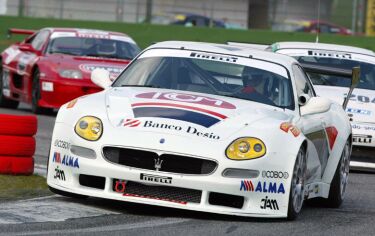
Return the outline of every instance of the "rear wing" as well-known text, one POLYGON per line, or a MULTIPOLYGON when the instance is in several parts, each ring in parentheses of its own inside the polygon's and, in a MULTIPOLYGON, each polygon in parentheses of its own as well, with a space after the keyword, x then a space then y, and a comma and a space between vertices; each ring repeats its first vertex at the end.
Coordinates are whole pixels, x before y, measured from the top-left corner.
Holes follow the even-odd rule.
POLYGON ((12 34, 16 34, 31 35, 35 33, 37 31, 33 30, 25 29, 9 28, 11 29, 8 29, 7 33, 7 37, 8 39, 11 38, 12 34))
POLYGON ((307 72, 326 75, 331 75, 343 77, 350 79, 351 79, 351 82, 348 94, 344 100, 343 105, 344 110, 346 110, 347 105, 351 96, 352 92, 357 85, 358 85, 360 78, 360 67, 353 67, 352 70, 337 68, 324 66, 301 63, 301 65, 304 69, 307 72))
POLYGON ((240 42, 229 41, 228 40, 227 45, 232 46, 243 48, 248 48, 253 49, 264 50, 266 49, 271 45, 267 44, 251 43, 240 42))

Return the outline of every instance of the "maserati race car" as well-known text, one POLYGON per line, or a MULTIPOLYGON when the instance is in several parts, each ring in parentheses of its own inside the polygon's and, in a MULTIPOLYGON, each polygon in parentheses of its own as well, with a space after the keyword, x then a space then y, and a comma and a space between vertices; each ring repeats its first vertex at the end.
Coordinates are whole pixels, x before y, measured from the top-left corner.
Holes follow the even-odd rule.
POLYGON ((92 72, 92 81, 106 90, 76 99, 62 106, 57 115, 49 156, 47 182, 53 192, 63 195, 77 197, 90 196, 153 205, 208 212, 243 216, 272 217, 294 219, 301 210, 304 200, 320 197, 333 207, 339 207, 343 200, 348 179, 351 144, 351 127, 346 114, 342 107, 326 98, 316 97, 314 89, 298 62, 290 57, 265 51, 236 48, 225 45, 188 42, 163 42, 152 45, 137 56, 112 84, 108 71, 97 69, 92 72))
POLYGON ((29 35, 23 42, 12 45, 2 52, 0 58, 0 107, 16 108, 21 101, 31 104, 33 113, 41 113, 46 112, 54 108, 58 108, 63 104, 79 96, 100 91, 99 87, 93 84, 90 79, 91 71, 97 68, 103 68, 110 71, 113 79, 118 75, 129 62, 133 58, 138 54, 140 50, 134 41, 128 36, 122 33, 83 29, 57 28, 45 28, 38 31, 15 29, 10 29, 8 34, 24 34, 29 35))
MULTIPOLYGON (((353 169, 365 169, 369 170, 375 168, 375 161, 374 157, 375 153, 375 53, 369 50, 355 47, 329 44, 314 43, 290 42, 274 43, 270 48, 275 52, 292 56, 298 60, 301 64, 333 67, 344 69, 350 69, 355 66, 359 66, 361 70, 360 80, 358 86, 354 90, 350 98, 346 111, 350 119, 353 131, 353 153, 350 164, 353 169)), ((337 75, 318 75, 314 73, 309 73, 310 77, 318 95, 329 98, 341 104, 346 96, 348 91, 348 81, 337 75)))

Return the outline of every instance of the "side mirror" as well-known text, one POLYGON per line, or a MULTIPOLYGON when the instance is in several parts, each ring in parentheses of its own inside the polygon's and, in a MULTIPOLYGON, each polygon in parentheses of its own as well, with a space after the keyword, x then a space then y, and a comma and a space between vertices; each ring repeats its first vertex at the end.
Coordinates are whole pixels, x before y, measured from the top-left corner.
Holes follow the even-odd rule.
POLYGON ((108 71, 104 69, 96 68, 98 69, 94 69, 91 74, 91 81, 98 86, 104 89, 108 88, 112 83, 112 82, 110 79, 110 75, 109 71, 108 71))
POLYGON ((298 97, 298 102, 300 106, 304 106, 310 99, 310 96, 307 94, 303 94, 298 97))
POLYGON ((347 106, 347 105, 351 96, 352 92, 358 85, 360 81, 360 67, 354 67, 352 68, 352 72, 351 85, 349 91, 346 98, 345 99, 343 103, 343 107, 345 111, 347 106))
POLYGON ((311 97, 306 104, 300 107, 300 111, 301 115, 302 116, 325 112, 329 110, 331 105, 331 101, 329 99, 321 97, 311 97))
POLYGON ((34 54, 37 50, 33 48, 31 44, 25 43, 26 44, 21 44, 18 46, 19 50, 27 52, 34 52, 34 54))

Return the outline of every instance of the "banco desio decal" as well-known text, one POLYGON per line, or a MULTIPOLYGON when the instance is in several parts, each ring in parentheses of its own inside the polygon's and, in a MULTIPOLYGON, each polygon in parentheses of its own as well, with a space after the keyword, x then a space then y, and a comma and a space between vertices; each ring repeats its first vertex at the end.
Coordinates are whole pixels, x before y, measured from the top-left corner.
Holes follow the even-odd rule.
POLYGON ((141 121, 137 119, 124 119, 121 121, 119 126, 129 127, 133 128, 138 127, 154 129, 161 129, 190 134, 194 136, 212 139, 216 140, 220 139, 220 136, 215 134, 212 132, 205 132, 201 130, 198 128, 191 126, 184 126, 168 124, 167 122, 163 123, 153 121, 149 120, 145 120, 141 121))
POLYGON ((217 108, 230 109, 236 109, 236 106, 228 102, 222 100, 204 96, 188 94, 183 93, 169 92, 164 93, 158 92, 149 92, 147 93, 143 93, 136 95, 137 98, 156 99, 161 100, 174 101, 188 103, 193 104, 197 104, 215 107, 217 108))

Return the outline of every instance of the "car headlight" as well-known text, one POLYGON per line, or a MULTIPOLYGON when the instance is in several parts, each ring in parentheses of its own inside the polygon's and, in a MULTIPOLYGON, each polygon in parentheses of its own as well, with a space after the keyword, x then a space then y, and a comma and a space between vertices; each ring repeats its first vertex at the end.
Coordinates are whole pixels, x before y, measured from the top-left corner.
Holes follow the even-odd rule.
POLYGON ((86 117, 82 117, 76 124, 75 127, 75 131, 77 135, 84 139, 91 141, 97 141, 101 136, 103 132, 103 126, 101 120, 95 117, 91 116, 84 116, 86 117))
POLYGON ((82 79, 82 75, 81 71, 77 70, 65 69, 59 71, 59 75, 64 78, 77 79, 82 79))
POLYGON ((226 155, 229 159, 236 160, 246 160, 259 158, 265 155, 266 151, 266 148, 264 143, 259 139, 252 137, 245 137, 234 140, 227 148, 226 151, 226 155))

